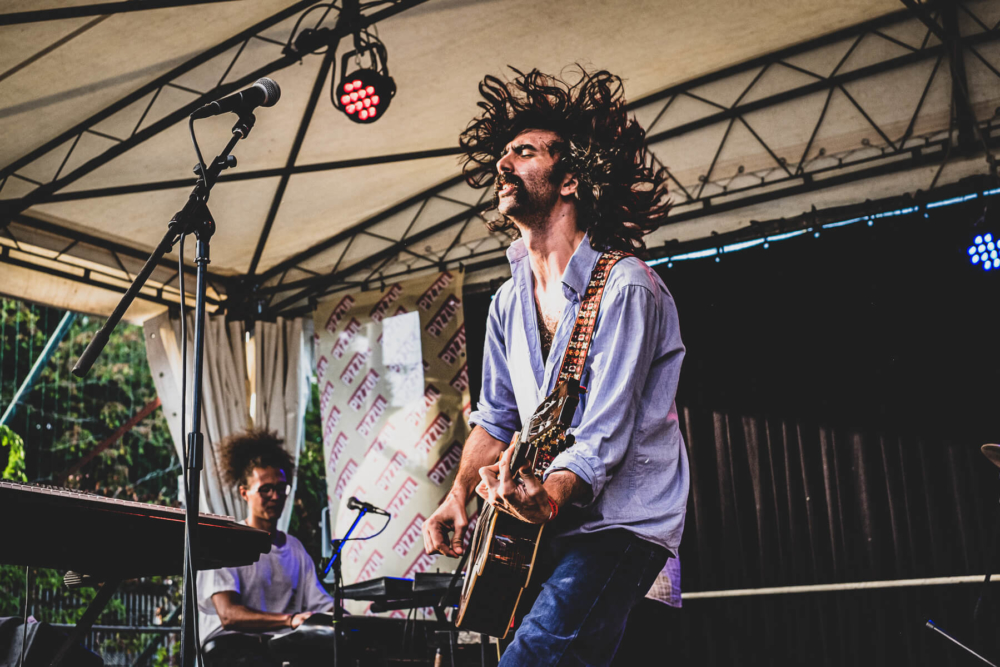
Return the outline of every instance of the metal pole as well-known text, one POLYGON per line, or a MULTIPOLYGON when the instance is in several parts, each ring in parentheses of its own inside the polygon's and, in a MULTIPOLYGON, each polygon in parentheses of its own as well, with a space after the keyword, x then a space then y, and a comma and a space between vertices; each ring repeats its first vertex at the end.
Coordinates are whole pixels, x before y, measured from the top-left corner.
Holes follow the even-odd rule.
POLYGON ((201 208, 206 218, 201 221, 197 233, 197 279, 195 320, 194 371, 191 430, 187 435, 188 454, 187 459, 188 491, 185 508, 186 533, 184 590, 182 599, 183 631, 181 644, 182 650, 181 667, 194 667, 201 648, 196 641, 197 599, 195 560, 198 553, 197 526, 200 498, 200 477, 203 465, 204 435, 201 431, 202 385, 205 332, 205 298, 207 282, 207 266, 210 261, 210 238, 216 226, 203 203, 201 208))
POLYGON ((39 356, 0 419, 0 426, 4 425, 13 417, 22 398, 27 395, 51 356, 68 331, 76 316, 71 310, 66 312, 57 327, 50 337, 45 347, 39 356))

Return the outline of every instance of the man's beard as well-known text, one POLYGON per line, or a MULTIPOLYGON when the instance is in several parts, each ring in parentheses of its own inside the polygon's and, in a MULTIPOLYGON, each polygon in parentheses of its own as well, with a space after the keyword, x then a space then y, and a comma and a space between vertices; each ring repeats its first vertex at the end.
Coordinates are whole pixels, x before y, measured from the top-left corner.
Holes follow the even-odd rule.
MULTIPOLYGON (((533 183, 534 187, 528 187, 522 179, 515 175, 509 174, 504 174, 496 179, 493 200, 493 206, 502 216, 507 221, 529 229, 540 229, 544 226, 550 212, 555 204, 558 197, 558 193, 537 183, 533 183), (513 190, 505 197, 506 203, 505 210, 501 210, 501 200, 499 192, 505 183, 513 185, 513 190)), ((544 184, 550 186, 554 183, 549 179, 544 179, 544 184)))

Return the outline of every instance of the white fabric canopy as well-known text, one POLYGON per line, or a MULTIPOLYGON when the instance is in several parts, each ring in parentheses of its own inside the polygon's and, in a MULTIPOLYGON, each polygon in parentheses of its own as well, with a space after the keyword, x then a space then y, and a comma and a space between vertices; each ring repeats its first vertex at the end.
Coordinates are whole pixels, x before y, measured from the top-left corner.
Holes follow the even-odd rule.
MULTIPOLYGON (((465 267, 472 283, 486 279, 476 271, 503 264, 504 237, 488 235, 474 215, 489 194, 458 182, 457 136, 477 112, 478 84, 486 74, 509 76, 508 65, 557 73, 573 62, 622 75, 631 111, 647 130, 652 156, 670 170, 674 212, 648 242, 653 248, 752 229, 756 223, 950 184, 987 171, 980 146, 958 146, 958 132, 949 132, 954 92, 962 89, 986 140, 1000 137, 994 111, 1000 103, 1000 0, 927 3, 936 31, 895 0, 629 1, 582 0, 566 6, 522 0, 432 0, 404 9, 398 2, 365 6, 365 17, 390 8, 399 12, 376 23, 399 92, 377 124, 356 125, 330 103, 330 87, 344 77, 340 57, 354 47, 351 38, 339 42, 333 75, 322 69, 323 56, 313 52, 290 66, 281 50, 310 2, 245 0, 0 26, 0 200, 15 213, 10 224, 0 216, 0 292, 97 314, 111 311, 114 289, 125 289, 189 192, 194 155, 185 121, 190 109, 268 73, 282 86, 279 104, 259 110, 254 134, 236 146, 237 168, 222 174, 210 201, 218 226, 212 241, 213 307, 224 306, 225 297, 249 298, 265 317, 300 315, 333 291, 361 289, 416 273, 465 267), (962 42, 962 73, 952 82, 951 46, 942 37, 962 42)), ((128 319, 139 322, 178 300, 174 254, 158 267, 128 319)), ((210 156, 229 138, 232 118, 218 115, 197 125, 203 150, 210 156)), ((0 13, 54 8, 54 0, 12 0, 0 13)))

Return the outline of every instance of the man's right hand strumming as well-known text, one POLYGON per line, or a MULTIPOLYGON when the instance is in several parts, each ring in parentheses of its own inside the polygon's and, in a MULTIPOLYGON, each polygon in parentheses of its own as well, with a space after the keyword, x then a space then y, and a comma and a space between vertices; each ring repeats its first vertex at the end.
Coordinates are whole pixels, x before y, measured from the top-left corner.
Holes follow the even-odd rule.
POLYGON ((462 553, 462 541, 468 522, 465 506, 466 502, 460 489, 453 488, 439 507, 424 523, 422 527, 425 545, 425 549, 428 554, 437 553, 452 557, 459 557, 462 553), (454 534, 449 538, 449 532, 454 534))
POLYGON ((477 425, 473 429, 463 448, 462 457, 452 489, 438 508, 425 522, 422 529, 427 554, 437 553, 452 557, 460 557, 463 552, 462 545, 464 534, 468 524, 466 505, 472 496, 473 490, 481 481, 479 469, 496 462, 505 447, 504 443, 494 438, 484 429, 477 425))

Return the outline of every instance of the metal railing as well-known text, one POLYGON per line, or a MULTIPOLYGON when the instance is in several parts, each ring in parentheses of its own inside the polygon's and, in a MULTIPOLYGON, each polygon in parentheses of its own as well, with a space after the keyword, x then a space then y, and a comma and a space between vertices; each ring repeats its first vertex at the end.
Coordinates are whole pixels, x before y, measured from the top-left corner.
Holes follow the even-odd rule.
MULTIPOLYGON (((129 591, 116 593, 109 608, 117 608, 119 612, 113 623, 95 624, 82 643, 85 647, 101 655, 107 667, 144 667, 157 664, 174 664, 179 650, 181 628, 178 624, 179 607, 165 594, 129 591)), ((89 601, 76 590, 36 590, 31 595, 30 613, 40 620, 65 619, 63 612, 75 611, 86 607, 89 601)), ((53 622, 52 626, 65 630, 72 628, 72 623, 53 622)))

